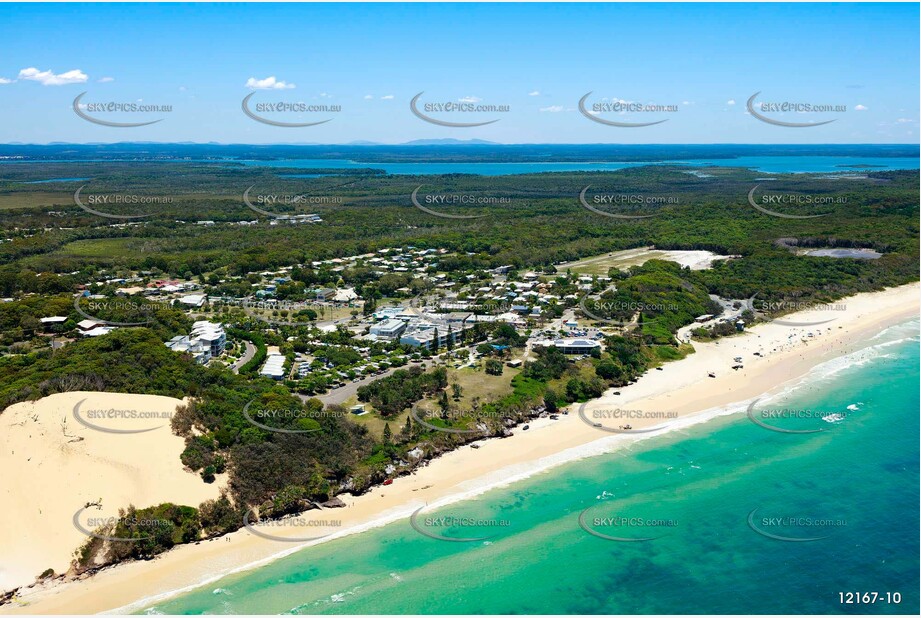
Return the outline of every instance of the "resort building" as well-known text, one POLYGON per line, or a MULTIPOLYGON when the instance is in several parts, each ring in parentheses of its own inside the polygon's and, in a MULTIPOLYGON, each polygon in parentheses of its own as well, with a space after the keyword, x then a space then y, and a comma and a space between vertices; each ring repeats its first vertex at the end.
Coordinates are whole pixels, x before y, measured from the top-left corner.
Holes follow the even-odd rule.
POLYGON ((207 364, 210 360, 223 354, 226 344, 226 335, 222 325, 206 321, 198 321, 193 324, 192 330, 188 336, 176 336, 164 344, 173 351, 191 355, 198 364, 207 364))

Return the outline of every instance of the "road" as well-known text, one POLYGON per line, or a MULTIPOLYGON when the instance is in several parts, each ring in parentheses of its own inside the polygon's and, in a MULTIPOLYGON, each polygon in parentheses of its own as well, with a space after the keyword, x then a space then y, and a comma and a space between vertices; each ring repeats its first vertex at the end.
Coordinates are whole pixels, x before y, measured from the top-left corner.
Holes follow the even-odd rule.
POLYGON ((231 368, 234 373, 238 373, 241 367, 254 357, 257 350, 256 346, 250 342, 244 340, 245 349, 244 353, 239 360, 232 364, 231 368))

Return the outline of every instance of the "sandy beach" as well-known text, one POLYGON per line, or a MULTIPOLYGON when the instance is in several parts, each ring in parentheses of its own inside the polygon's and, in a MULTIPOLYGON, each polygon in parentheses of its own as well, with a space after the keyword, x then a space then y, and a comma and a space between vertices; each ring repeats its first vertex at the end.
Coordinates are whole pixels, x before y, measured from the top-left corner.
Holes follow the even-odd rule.
MULTIPOLYGON (((837 310, 818 309, 785 316, 783 322, 825 322, 808 326, 792 326, 776 321, 760 325, 744 333, 712 343, 694 343, 696 353, 648 373, 635 384, 608 393, 584 406, 585 413, 623 408, 672 414, 673 427, 704 417, 709 412, 773 393, 807 375, 818 364, 863 348, 873 336, 888 327, 919 316, 919 284, 913 284, 876 293, 862 294, 836 302, 837 310)), ((575 459, 619 448, 660 432, 612 435, 582 420, 575 405, 560 420, 540 419, 508 439, 481 441, 477 449, 467 446, 441 457, 411 475, 360 496, 340 495, 347 507, 305 513, 301 518, 342 520, 327 540, 404 518, 425 504, 435 506, 462 499, 575 459)), ((267 540, 244 529, 220 539, 177 548, 152 561, 124 564, 83 580, 23 589, 14 602, 0 608, 0 613, 79 614, 112 611, 128 612, 191 587, 207 584, 228 573, 253 567, 297 550, 311 543, 267 540)), ((80 476, 47 488, 56 495, 54 504, 60 515, 69 518, 77 504, 103 496, 106 507, 140 501, 132 494, 108 497, 113 484, 100 477, 103 467, 89 459, 80 476)), ((31 517, 46 488, 38 483, 50 482, 68 468, 64 461, 51 463, 47 481, 36 481, 36 469, 12 460, 5 436, 0 463, 5 468, 3 491, 14 477, 20 485, 11 498, 4 494, 6 504, 25 509, 20 516, 31 517)), ((183 503, 182 491, 202 490, 200 480, 182 471, 177 460, 182 444, 169 451, 166 435, 162 445, 142 451, 159 455, 149 463, 163 474, 146 491, 170 490, 159 498, 183 503)), ((31 577, 52 564, 36 563, 25 549, 44 544, 41 536, 24 540, 25 535, 8 531, 0 539, 4 565, 30 563, 22 570, 31 577)), ((50 457, 65 448, 78 448, 61 440, 60 418, 43 421, 49 444, 43 446, 21 436, 18 448, 39 448, 50 457)), ((28 418, 29 406, 45 406, 50 397, 35 404, 19 404, 0 415, 0 430, 4 436, 23 431, 16 423, 28 418)), ((317 528, 288 526, 271 530, 273 536, 316 537, 317 528)), ((662 418, 647 417, 626 420, 636 430, 663 424, 662 418)), ((71 410, 63 402, 48 408, 59 416, 71 410)), ((69 404, 89 393, 56 395, 69 404)), ((78 532, 67 550, 72 551, 81 541, 78 532)), ((605 421, 605 425, 617 427, 618 421, 605 421)), ((139 451, 121 444, 111 447, 139 451)), ((108 452, 107 456, 117 462, 124 462, 108 452)))

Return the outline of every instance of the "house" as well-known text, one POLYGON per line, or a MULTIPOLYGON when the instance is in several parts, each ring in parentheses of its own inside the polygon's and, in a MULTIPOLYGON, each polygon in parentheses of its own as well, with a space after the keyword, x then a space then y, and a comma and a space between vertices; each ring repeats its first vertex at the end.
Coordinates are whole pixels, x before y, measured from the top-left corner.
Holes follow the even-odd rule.
POLYGON ((77 327, 82 331, 88 331, 100 325, 100 323, 94 320, 86 319, 78 322, 77 327))
POLYGON ((40 318, 41 324, 46 327, 51 327, 62 324, 67 320, 67 316, 49 316, 51 317, 40 318))

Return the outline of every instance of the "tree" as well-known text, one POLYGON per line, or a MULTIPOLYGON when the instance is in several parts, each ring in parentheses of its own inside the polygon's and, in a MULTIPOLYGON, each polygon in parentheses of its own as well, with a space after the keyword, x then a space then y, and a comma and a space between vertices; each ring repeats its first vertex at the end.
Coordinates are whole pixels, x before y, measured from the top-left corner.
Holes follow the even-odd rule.
POLYGON ((385 423, 385 426, 383 430, 383 443, 387 445, 392 444, 392 432, 390 428, 389 423, 385 423))
POLYGON ((488 359, 485 364, 485 372, 490 375, 494 375, 498 376, 503 374, 503 366, 502 362, 496 359, 488 359))

